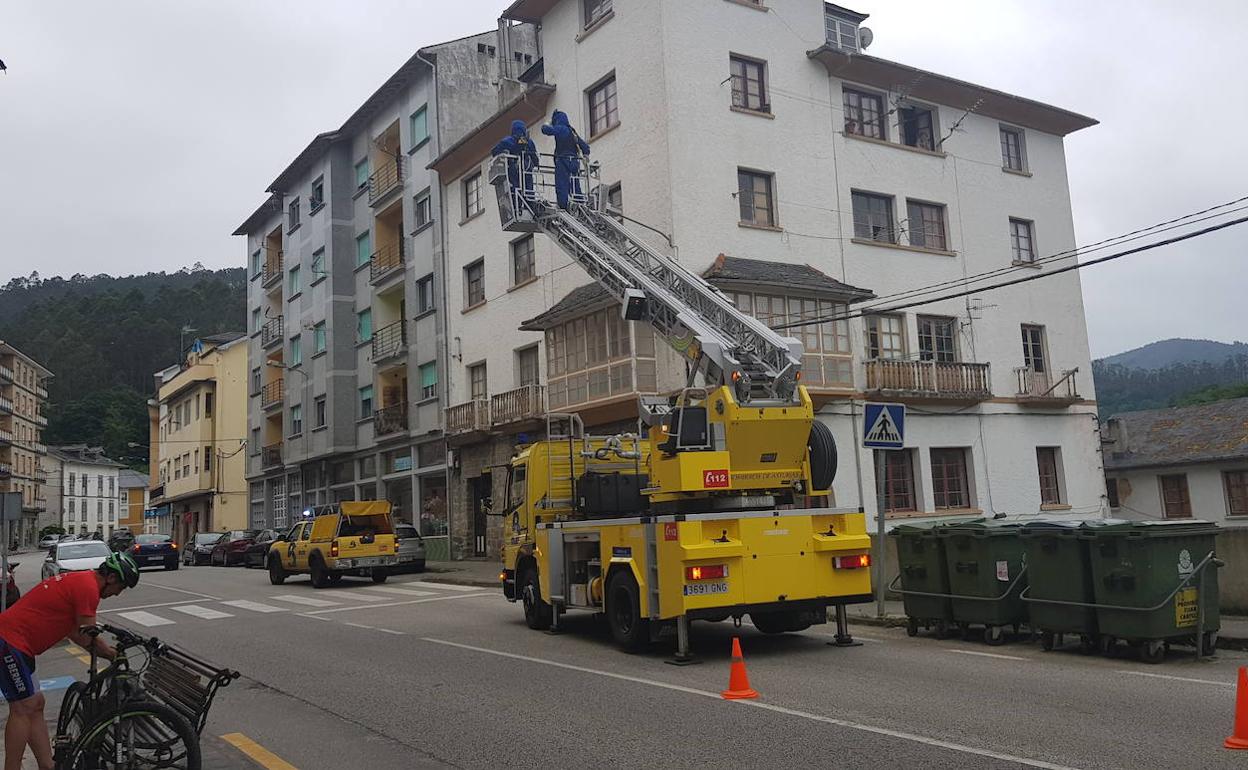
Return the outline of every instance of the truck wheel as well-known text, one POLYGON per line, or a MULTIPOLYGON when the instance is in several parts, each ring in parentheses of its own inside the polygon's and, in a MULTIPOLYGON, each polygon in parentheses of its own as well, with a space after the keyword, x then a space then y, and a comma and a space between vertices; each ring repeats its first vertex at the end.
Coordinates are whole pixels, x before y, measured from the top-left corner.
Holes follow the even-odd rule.
POLYGON ((338 572, 329 572, 328 575, 328 580, 331 585, 336 585, 340 583, 343 577, 343 574, 338 572))
POLYGON ((287 576, 278 556, 274 555, 269 558, 268 568, 270 581, 272 585, 282 585, 287 576))
POLYGON ((621 570, 616 572, 610 579, 607 587, 605 612, 612 635, 619 646, 626 651, 638 651, 649 642, 649 620, 641 617, 639 602, 639 589, 635 580, 630 573, 621 570))
POLYGON ((310 563, 310 568, 311 580, 313 587, 319 589, 327 587, 330 581, 330 575, 320 555, 313 557, 310 563))
POLYGON ((541 599, 540 585, 536 569, 529 567, 523 573, 519 584, 521 597, 526 623, 529 628, 536 630, 545 630, 550 627, 552 620, 552 607, 541 599))
POLYGON ((816 418, 812 423, 808 446, 812 488, 820 491, 830 489, 836 476, 838 462, 836 444, 830 429, 816 418))
POLYGON ((389 575, 385 569, 373 568, 370 572, 370 576, 373 583, 378 584, 385 583, 389 575))

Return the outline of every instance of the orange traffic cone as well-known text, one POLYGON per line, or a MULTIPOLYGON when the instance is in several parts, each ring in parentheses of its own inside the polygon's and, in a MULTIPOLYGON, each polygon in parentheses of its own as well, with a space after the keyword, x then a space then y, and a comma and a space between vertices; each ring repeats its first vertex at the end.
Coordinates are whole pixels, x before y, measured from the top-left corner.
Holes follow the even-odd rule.
POLYGON ((1231 749, 1248 749, 1248 668, 1242 666, 1239 670, 1237 689, 1237 704, 1234 729, 1233 734, 1225 740, 1224 747, 1231 749))
POLYGON ((730 671, 730 680, 728 689, 720 693, 724 699, 748 699, 758 697, 758 692, 750 687, 747 673, 738 637, 734 637, 732 645, 732 659, 730 671))

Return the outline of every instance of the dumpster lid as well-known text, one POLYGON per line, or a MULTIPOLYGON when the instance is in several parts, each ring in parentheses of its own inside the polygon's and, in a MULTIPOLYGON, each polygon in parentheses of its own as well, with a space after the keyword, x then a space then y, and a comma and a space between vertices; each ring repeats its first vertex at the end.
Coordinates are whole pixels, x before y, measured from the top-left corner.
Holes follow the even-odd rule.
POLYGON ((1130 535, 1152 537, 1162 537, 1217 534, 1221 530, 1215 523, 1205 520, 1189 519, 1151 520, 1133 521, 1119 520, 1114 523, 1107 523, 1094 529, 1097 536, 1125 536, 1130 535))
POLYGON ((971 520, 954 523, 942 528, 938 534, 942 535, 964 535, 971 534, 979 536, 1012 535, 1018 535, 1024 524, 1019 521, 980 518, 971 520))

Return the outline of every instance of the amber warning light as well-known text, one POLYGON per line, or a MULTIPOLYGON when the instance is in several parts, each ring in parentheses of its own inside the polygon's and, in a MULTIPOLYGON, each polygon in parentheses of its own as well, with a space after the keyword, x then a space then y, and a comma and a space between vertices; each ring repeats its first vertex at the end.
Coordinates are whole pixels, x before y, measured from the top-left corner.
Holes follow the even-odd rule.
POLYGON ((707 566, 692 566, 686 568, 686 576, 687 580, 698 580, 721 579, 727 576, 727 572, 726 565, 711 565, 707 566))
POLYGON ((834 560, 834 566, 838 569, 854 569, 858 568, 869 567, 871 563, 870 554, 859 554, 850 556, 837 556, 834 560))

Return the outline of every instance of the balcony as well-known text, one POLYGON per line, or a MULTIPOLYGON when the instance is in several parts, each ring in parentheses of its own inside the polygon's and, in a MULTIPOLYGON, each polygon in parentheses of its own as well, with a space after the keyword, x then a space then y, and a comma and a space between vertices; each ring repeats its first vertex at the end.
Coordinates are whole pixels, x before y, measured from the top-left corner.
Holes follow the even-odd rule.
POLYGON ((265 249, 265 260, 262 271, 262 286, 267 287, 280 282, 283 274, 283 264, 284 252, 279 250, 265 249))
POLYGON ((518 427, 516 424, 542 420, 546 413, 544 385, 530 384, 493 396, 490 402, 490 411, 493 427, 507 426, 518 427))
POLYGON ((46 483, 48 480, 48 472, 42 468, 35 468, 32 475, 33 479, 39 482, 46 483))
POLYGON ((13 413, 14 409, 13 403, 9 398, 0 397, 0 412, 13 413))
POLYGON ((265 469, 279 467, 282 465, 282 454, 283 442, 277 442, 277 443, 265 446, 261 449, 261 466, 265 469))
POLYGON ((34 391, 37 396, 41 398, 46 399, 49 395, 45 385, 42 381, 38 381, 34 387, 34 391))
POLYGON ((1053 380, 1053 374, 1046 371, 1037 371, 1032 365, 1014 368, 1017 382, 1017 397, 1020 404, 1026 406, 1067 406, 1081 400, 1075 379, 1078 368, 1062 371, 1060 379, 1053 380))
POLYGON ((401 240, 379 248, 370 258, 370 283, 375 284, 387 277, 400 271, 404 264, 404 250, 401 240))
POLYGON ((390 194, 401 187, 403 172, 401 159, 396 158, 391 161, 384 162, 368 179, 369 201, 370 206, 374 206, 381 202, 390 194))
POLYGON ((44 414, 40 413, 36 413, 33 418, 33 421, 37 424, 43 426, 47 426, 48 422, 47 418, 44 414))
POLYGON ((377 362, 396 357, 404 353, 407 349, 406 330, 405 322, 401 320, 376 330, 373 335, 372 341, 371 360, 377 362))
POLYGON ((268 348, 273 344, 282 341, 283 337, 283 316, 277 316, 264 324, 261 331, 261 341, 262 347, 268 348))
POLYGON ((13 439, 13 435, 11 431, 6 429, 0 428, 0 445, 5 445, 14 443, 13 439))
POLYGON ((154 503, 164 497, 165 489, 165 484, 162 483, 152 487, 149 491, 150 500, 154 503))
POLYGON ((479 399, 448 407, 445 411, 446 430, 448 437, 457 438, 462 443, 484 436, 489 430, 491 426, 490 413, 490 402, 486 399, 479 399))
POLYGON ((0 382, 5 382, 12 383, 15 381, 13 371, 7 367, 0 366, 0 382))
POLYGON ((866 391, 890 398, 971 403, 986 400, 992 397, 989 364, 981 363, 893 360, 879 359, 865 362, 866 391))
POLYGON ((12 475, 12 465, 4 462, 0 462, 0 477, 6 477, 12 475))
POLYGON ((377 409, 374 414, 374 429, 375 435, 380 436, 407 431, 409 426, 408 415, 408 406, 405 402, 377 409))
POLYGON ((261 407, 266 410, 274 406, 282 405, 284 398, 284 379, 279 378, 264 385, 261 391, 261 407))

